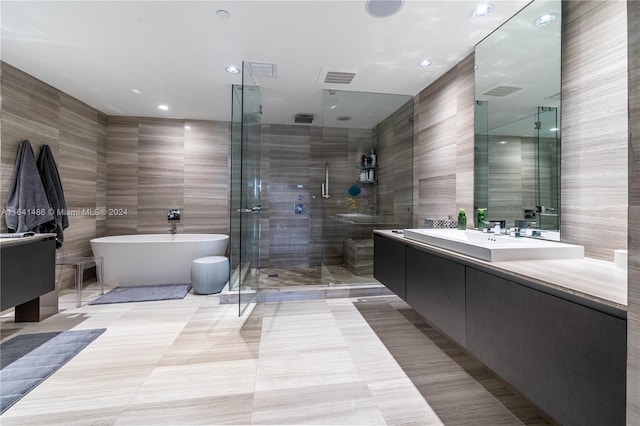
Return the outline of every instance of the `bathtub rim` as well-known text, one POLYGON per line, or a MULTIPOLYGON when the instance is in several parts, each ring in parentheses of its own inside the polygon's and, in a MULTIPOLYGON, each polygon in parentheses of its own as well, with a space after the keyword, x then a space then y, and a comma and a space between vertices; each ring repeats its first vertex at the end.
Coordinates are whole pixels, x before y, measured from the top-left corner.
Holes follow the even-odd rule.
POLYGON ((213 234, 197 233, 163 234, 154 233, 152 234, 127 234, 97 237, 90 239, 90 243, 108 244, 110 243, 127 244, 160 243, 193 243, 211 241, 229 241, 229 235, 225 234, 213 234), (192 238, 195 236, 203 237, 201 238, 192 238))

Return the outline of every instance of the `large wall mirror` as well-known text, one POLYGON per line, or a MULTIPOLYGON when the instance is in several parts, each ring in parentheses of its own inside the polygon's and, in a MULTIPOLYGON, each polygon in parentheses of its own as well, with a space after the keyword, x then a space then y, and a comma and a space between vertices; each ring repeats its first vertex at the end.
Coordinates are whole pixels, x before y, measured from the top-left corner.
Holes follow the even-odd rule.
MULTIPOLYGON (((560 217, 560 174, 561 42, 561 0, 535 0, 477 45, 475 51, 475 177, 474 200, 475 209, 486 209, 486 220, 491 221, 503 221, 507 227, 528 227, 528 234, 559 241, 560 217)), ((483 227, 475 222, 475 227, 483 227)))

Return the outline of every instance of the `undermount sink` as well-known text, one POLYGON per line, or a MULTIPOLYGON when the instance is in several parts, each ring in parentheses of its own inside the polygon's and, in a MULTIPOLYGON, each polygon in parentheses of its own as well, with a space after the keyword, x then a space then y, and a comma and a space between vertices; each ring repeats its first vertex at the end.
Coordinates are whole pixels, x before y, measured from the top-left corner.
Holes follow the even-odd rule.
POLYGON ((404 237, 413 240, 428 244, 489 262, 524 260, 569 259, 579 259, 584 257, 584 247, 565 243, 523 237, 519 238, 501 235, 490 234, 472 230, 436 229, 404 229, 404 237))

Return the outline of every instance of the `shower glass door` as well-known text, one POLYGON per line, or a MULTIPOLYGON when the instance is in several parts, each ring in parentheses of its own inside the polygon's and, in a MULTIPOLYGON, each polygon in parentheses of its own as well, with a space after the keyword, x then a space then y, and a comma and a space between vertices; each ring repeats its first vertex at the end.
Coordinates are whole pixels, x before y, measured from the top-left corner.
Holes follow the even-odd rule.
POLYGON ((401 95, 333 90, 323 90, 322 141, 320 155, 313 155, 314 159, 310 169, 315 172, 312 188, 317 195, 312 205, 312 232, 311 245, 313 260, 320 259, 321 283, 330 287, 343 285, 356 286, 380 285, 373 277, 373 230, 411 227, 413 195, 412 181, 413 113, 413 97, 401 95))
POLYGON ((232 274, 231 281, 231 290, 238 290, 239 315, 253 299, 257 291, 260 265, 260 257, 259 253, 260 239, 261 188, 260 173, 261 104, 261 94, 259 89, 243 62, 242 86, 232 85, 231 153, 231 168, 230 225, 231 231, 230 258, 232 274))
POLYGON ((539 206, 538 221, 539 229, 559 231, 560 216, 559 205, 559 150, 560 144, 558 107, 538 107, 537 122, 537 140, 535 153, 536 157, 536 205, 539 206))

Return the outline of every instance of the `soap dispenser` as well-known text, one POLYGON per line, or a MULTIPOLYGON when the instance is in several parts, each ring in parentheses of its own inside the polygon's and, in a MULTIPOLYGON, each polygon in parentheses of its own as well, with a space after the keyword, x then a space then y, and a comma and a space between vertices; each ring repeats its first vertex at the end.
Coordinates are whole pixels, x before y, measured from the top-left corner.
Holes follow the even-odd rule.
POLYGON ((465 209, 459 209, 458 220, 457 228, 460 230, 465 230, 466 228, 466 214, 465 209))
POLYGON ((487 208, 478 208, 477 211, 477 215, 476 228, 481 229, 483 228, 483 225, 485 221, 486 213, 487 208))

